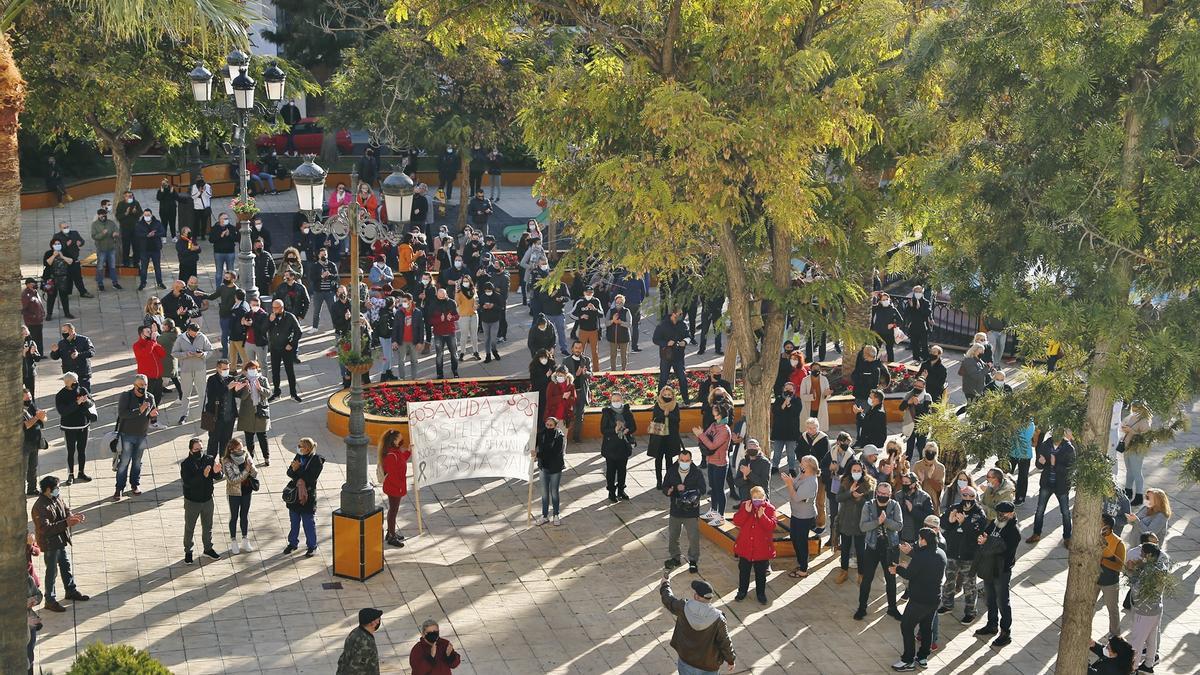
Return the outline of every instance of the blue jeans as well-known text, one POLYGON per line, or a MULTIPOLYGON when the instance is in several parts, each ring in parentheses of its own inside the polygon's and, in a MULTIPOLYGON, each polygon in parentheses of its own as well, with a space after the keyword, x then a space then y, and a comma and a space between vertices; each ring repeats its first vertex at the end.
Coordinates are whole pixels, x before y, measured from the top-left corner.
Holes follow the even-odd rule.
POLYGON ((146 284, 149 263, 153 260, 156 281, 159 285, 163 285, 163 279, 161 271, 161 250, 157 249, 153 250, 143 250, 140 255, 139 274, 141 286, 146 284))
POLYGON ((788 470, 793 473, 796 471, 796 453, 797 441, 771 440, 771 446, 773 455, 772 464, 772 469, 778 469, 785 453, 788 461, 788 470))
POLYGON ((1123 455, 1126 474, 1124 485, 1127 490, 1131 488, 1135 495, 1141 495, 1144 491, 1143 465, 1145 457, 1145 453, 1132 453, 1127 450, 1123 455))
POLYGON ((140 477, 143 454, 146 448, 148 437, 143 435, 139 436, 120 434, 121 452, 117 469, 116 486, 116 492, 122 492, 126 485, 127 477, 130 486, 136 491, 140 484, 140 477))
POLYGON ((708 671, 697 668, 686 663, 681 658, 677 660, 678 675, 718 675, 718 671, 708 671))
POLYGON ((333 321, 333 306, 335 294, 333 290, 325 291, 316 290, 312 294, 311 310, 313 314, 311 326, 316 330, 319 326, 320 314, 322 305, 326 305, 331 322, 333 321))
POLYGON ((550 473, 543 470, 541 474, 542 506, 542 517, 548 517, 551 503, 553 507, 553 515, 557 517, 560 513, 560 507, 559 490, 562 472, 550 473))
POLYGON ((221 333, 222 358, 228 358, 228 353, 229 337, 232 329, 233 321, 233 317, 220 317, 219 322, 221 333))
POLYGON ((276 188, 274 178, 270 173, 264 172, 256 174, 250 174, 251 179, 255 181, 260 192, 263 191, 263 183, 265 179, 270 191, 276 191, 276 188))
POLYGON ((96 251, 96 257, 95 280, 98 285, 102 286, 106 268, 108 277, 113 284, 118 284, 117 270, 116 272, 117 263, 116 250, 111 251, 96 251))
POLYGON ((232 271, 236 271, 236 252, 228 253, 214 253, 215 268, 216 268, 214 284, 214 288, 220 287, 223 279, 223 275, 226 270, 232 271))
POLYGON ((69 549, 65 548, 46 550, 41 553, 45 559, 46 570, 45 575, 45 600, 50 601, 56 599, 55 583, 60 572, 67 593, 72 593, 76 591, 76 587, 69 549))
POLYGON ((723 517, 724 511, 726 504, 726 478, 727 466, 717 466, 710 463, 708 466, 708 476, 712 509, 723 517))
MULTIPOLYGON (((569 346, 566 337, 565 316, 560 314, 556 316, 547 316, 547 320, 555 329, 557 336, 557 341, 560 352, 564 354, 569 353, 569 346)), ((595 363, 592 367, 596 367, 595 363)))
POLYGON ((315 549, 317 545, 315 526, 315 516, 314 512, 307 511, 303 512, 289 508, 290 524, 290 529, 287 540, 289 545, 293 547, 298 547, 298 536, 301 523, 303 523, 307 549, 315 549))
POLYGON ((1051 489, 1042 487, 1039 491, 1037 507, 1034 521, 1033 534, 1038 535, 1042 534, 1045 511, 1051 495, 1056 497, 1063 522, 1063 536, 1067 539, 1071 538, 1072 526, 1069 498, 1069 492, 1057 493, 1051 489))
POLYGON ((444 379, 444 370, 443 365, 444 351, 448 349, 452 373, 456 377, 458 377, 458 364, 455 340, 454 335, 436 336, 433 338, 436 350, 436 359, 435 364, 438 379, 444 379))

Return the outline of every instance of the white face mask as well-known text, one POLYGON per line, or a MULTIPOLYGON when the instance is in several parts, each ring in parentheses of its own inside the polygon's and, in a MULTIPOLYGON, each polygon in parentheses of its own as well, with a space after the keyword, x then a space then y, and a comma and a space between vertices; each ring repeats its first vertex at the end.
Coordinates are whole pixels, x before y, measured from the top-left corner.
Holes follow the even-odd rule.
POLYGON ((304 234, 308 234, 309 232, 309 228, 307 227, 302 227, 301 229, 301 233, 304 234))
POLYGON ((679 469, 683 471, 689 470, 691 466, 691 462, 679 461, 679 469))
POLYGON ((227 376, 229 371, 227 370, 229 369, 220 369, 216 372, 222 377, 227 376))
POLYGON ((60 244, 54 244, 52 247, 54 251, 61 251, 62 249, 62 245, 60 244))
POLYGON ((151 222, 152 218, 152 216, 145 216, 144 215, 143 220, 148 223, 151 222))
POLYGON ((594 297, 593 294, 587 293, 589 294, 585 294, 584 297, 585 299, 590 300, 594 297))
POLYGON ((71 228, 69 227, 65 227, 61 229, 61 232, 65 234, 69 234, 71 228))
POLYGON ((960 479, 956 481, 957 485, 960 490, 968 485, 968 481, 960 479))
POLYGON ((882 306, 887 307, 891 305, 891 301, 889 300, 882 300, 881 303, 882 306))
POLYGON ((245 372, 247 377, 252 379, 257 377, 258 375, 258 371, 254 369, 249 369, 245 372))
POLYGON ((461 269, 463 267, 463 263, 460 261, 455 261, 453 266, 457 269, 461 269))
POLYGON ((399 306, 402 309, 408 309, 410 303, 406 302, 401 302, 399 306))
POLYGON ((798 359, 791 359, 790 362, 793 367, 798 367, 799 363, 800 363, 798 359))
POLYGON ((565 382, 566 381, 566 377, 562 375, 559 375, 554 378, 556 382, 561 383, 565 382))
POLYGON ((854 481, 857 481, 861 479, 863 474, 860 472, 853 472, 852 471, 851 476, 854 481))

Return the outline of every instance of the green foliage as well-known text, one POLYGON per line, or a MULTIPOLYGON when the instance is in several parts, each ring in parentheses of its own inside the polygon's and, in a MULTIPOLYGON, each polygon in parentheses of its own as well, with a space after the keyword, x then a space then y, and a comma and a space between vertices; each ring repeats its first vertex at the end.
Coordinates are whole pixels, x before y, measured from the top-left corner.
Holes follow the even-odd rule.
POLYGON ((101 643, 93 643, 79 656, 68 671, 66 675, 171 675, 171 671, 146 652, 127 645, 105 645, 101 643))
POLYGON ((383 30, 382 9, 379 2, 371 0, 351 0, 334 3, 321 0, 272 0, 283 20, 276 30, 263 30, 263 37, 280 47, 289 60, 307 69, 335 69, 341 65, 342 51, 373 40, 383 30))
POLYGON ((1178 481, 1184 486, 1191 486, 1200 483, 1200 447, 1193 446, 1186 448, 1169 451, 1166 455, 1164 460, 1167 465, 1177 466, 1178 481))

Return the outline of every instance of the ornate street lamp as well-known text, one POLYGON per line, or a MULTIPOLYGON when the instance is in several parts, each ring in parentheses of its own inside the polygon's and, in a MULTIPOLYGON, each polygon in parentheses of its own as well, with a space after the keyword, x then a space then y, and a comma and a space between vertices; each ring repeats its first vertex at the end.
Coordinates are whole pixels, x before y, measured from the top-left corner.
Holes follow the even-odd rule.
POLYGON ((263 73, 263 79, 265 84, 267 99, 273 102, 278 102, 283 98, 286 78, 286 73, 278 66, 277 62, 273 61, 263 73))
POLYGON ((193 97, 197 102, 206 103, 211 101, 213 73, 205 68, 202 63, 197 63, 196 68, 189 73, 189 77, 191 81, 193 97))
POLYGON ((414 182, 398 167, 393 170, 392 174, 382 182, 381 187, 384 197, 386 210, 389 222, 399 223, 403 224, 410 220, 414 189, 414 182))
MULTIPOLYGON (((382 510, 375 505, 374 490, 368 480, 368 439, 365 433, 365 405, 360 373, 351 372, 348 406, 350 411, 348 435, 345 440, 346 452, 346 479, 340 494, 340 508, 334 512, 334 575, 364 580, 382 570, 383 537, 382 510)), ((360 209, 357 198, 359 179, 356 169, 351 172, 351 194, 356 196, 349 205, 322 221, 320 217, 327 173, 313 162, 314 156, 306 155, 304 163, 291 174, 297 192, 299 209, 306 213, 312 233, 332 235, 338 242, 349 237, 350 251, 350 347, 356 355, 362 349, 360 277, 360 245, 372 246, 379 240, 395 247, 400 241, 403 234, 397 229, 374 222, 368 213, 360 209)), ((411 180, 407 198, 411 206, 411 180)), ((395 198, 402 201, 405 197, 398 193, 395 198)), ((404 206, 397 203, 399 213, 404 206)))

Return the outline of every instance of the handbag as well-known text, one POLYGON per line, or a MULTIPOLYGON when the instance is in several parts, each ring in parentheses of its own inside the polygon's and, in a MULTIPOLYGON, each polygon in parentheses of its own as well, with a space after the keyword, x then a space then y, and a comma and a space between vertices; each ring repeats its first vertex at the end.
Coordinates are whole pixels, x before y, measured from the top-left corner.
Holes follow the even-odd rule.
POLYGON ((261 486, 259 481, 257 477, 251 477, 248 482, 248 484, 252 492, 258 492, 261 486))
POLYGON ((1120 440, 1117 444, 1115 448, 1115 452, 1119 454, 1123 454, 1126 450, 1126 445, 1124 440, 1120 440))
POLYGON ((216 425, 216 417, 213 413, 203 412, 202 411, 200 421, 200 426, 202 430, 209 432, 215 431, 216 425))
POLYGON ((651 421, 648 425, 648 431, 649 435, 664 436, 668 435, 668 426, 666 422, 651 421))
POLYGON ((261 401, 255 406, 254 417, 261 419, 269 419, 269 408, 266 401, 261 401))
POLYGON ((282 492, 282 496, 283 502, 287 505, 293 505, 298 503, 298 490, 294 481, 290 481, 285 487, 282 492))
POLYGON ((45 450, 49 448, 48 442, 43 436, 39 436, 39 441, 38 448, 41 450, 45 450))
POLYGON ((89 398, 84 414, 89 423, 95 423, 98 419, 98 408, 95 402, 89 398))
POLYGON ((893 337, 895 343, 902 343, 908 341, 909 337, 898 325, 893 328, 893 337))

